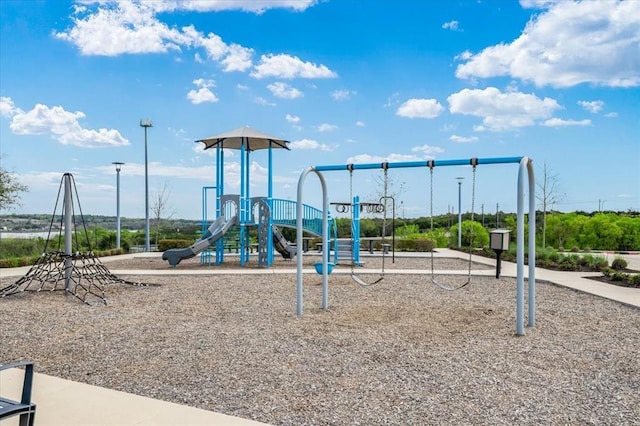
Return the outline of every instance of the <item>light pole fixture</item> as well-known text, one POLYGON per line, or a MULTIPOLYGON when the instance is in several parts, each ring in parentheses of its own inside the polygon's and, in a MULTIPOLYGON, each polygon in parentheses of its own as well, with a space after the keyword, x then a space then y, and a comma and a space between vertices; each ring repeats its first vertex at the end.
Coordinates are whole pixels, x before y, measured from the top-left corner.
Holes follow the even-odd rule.
POLYGON ((153 127, 152 122, 148 119, 140 120, 140 126, 144 128, 145 167, 145 251, 150 253, 150 240, 149 217, 149 204, 148 181, 148 160, 147 137, 147 132, 148 128, 153 127))
POLYGON ((462 220, 461 205, 461 188, 462 182, 464 179, 464 177, 455 177, 458 182, 458 248, 461 248, 462 244, 462 231, 461 224, 462 220))
POLYGON ((117 193, 116 200, 116 249, 120 249, 121 245, 121 232, 120 209, 120 175, 121 167, 126 163, 118 162, 111 162, 115 167, 117 175, 116 184, 117 193))

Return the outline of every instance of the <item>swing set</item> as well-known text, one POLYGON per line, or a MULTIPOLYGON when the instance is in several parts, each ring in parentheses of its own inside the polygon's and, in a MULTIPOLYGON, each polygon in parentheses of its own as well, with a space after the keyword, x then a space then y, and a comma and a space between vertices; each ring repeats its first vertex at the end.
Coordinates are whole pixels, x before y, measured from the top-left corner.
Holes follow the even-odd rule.
MULTIPOLYGON (((306 168, 300 175, 297 190, 297 245, 302 246, 302 210, 304 181, 309 174, 316 173, 321 185, 323 196, 323 228, 322 309, 328 309, 328 274, 327 270, 329 245, 328 218, 328 200, 326 184, 323 173, 328 172, 346 170, 350 172, 350 191, 352 196, 353 171, 358 170, 384 169, 404 168, 428 167, 430 171, 430 204, 431 226, 433 230, 433 176, 434 168, 442 166, 473 166, 472 221, 474 216, 476 168, 480 165, 511 164, 518 164, 517 188, 516 271, 516 335, 524 335, 524 284, 525 222, 524 196, 525 192, 525 173, 528 177, 528 200, 529 204, 528 217, 529 232, 528 239, 528 327, 535 327, 535 182, 532 161, 527 157, 501 157, 499 158, 482 158, 404 162, 392 162, 313 166, 306 168)), ((472 227, 469 240, 469 257, 467 278, 461 283, 454 285, 436 280, 432 250, 431 254, 431 282, 443 290, 453 291, 467 286, 471 281, 473 229, 472 227)), ((299 317, 303 315, 303 253, 299 253, 297 259, 296 312, 299 317)), ((384 277, 384 268, 379 278, 372 283, 367 283, 356 275, 352 264, 352 278, 361 285, 372 285, 381 281, 384 277)), ((351 239, 355 238, 352 231, 351 239)))

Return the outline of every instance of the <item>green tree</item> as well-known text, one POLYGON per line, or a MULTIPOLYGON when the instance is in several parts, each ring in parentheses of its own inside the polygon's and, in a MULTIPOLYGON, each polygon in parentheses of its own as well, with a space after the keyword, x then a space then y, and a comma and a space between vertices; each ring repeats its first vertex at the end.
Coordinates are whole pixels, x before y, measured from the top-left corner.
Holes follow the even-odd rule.
POLYGON ((619 217, 616 223, 623 233, 619 244, 618 250, 623 251, 640 251, 640 217, 632 217, 624 215, 626 216, 619 217))
MULTIPOLYGON (((462 246, 465 247, 472 246, 473 248, 489 246, 489 234, 485 228, 479 222, 467 220, 463 220, 462 223, 462 230, 461 234, 462 246), (473 234, 473 240, 472 237, 472 232, 473 234)), ((449 242, 451 246, 457 246, 458 225, 456 224, 449 229, 449 242)))
POLYGON ((23 192, 28 191, 28 187, 17 180, 16 176, 0 166, 0 211, 3 210, 9 209, 19 204, 20 193, 23 192))
POLYGON ((578 237, 579 247, 583 248, 588 247, 593 249, 608 250, 618 250, 622 236, 622 231, 615 221, 618 215, 612 214, 605 214, 599 213, 588 219, 584 225, 582 231, 578 237))

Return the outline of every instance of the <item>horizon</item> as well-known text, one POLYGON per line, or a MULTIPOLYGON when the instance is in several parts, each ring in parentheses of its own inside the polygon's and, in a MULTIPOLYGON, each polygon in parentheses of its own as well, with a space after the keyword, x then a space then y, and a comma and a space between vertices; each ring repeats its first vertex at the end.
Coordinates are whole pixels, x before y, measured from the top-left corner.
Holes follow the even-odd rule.
MULTIPOLYGON (((170 209, 183 220, 202 220, 202 187, 215 185, 215 152, 194 141, 245 125, 289 141, 290 151, 274 150, 274 197, 295 200, 297 179, 304 168, 315 165, 525 156, 533 159, 538 184, 545 165, 555 181, 557 202, 547 209, 561 212, 640 211, 640 12, 640 1, 620 0, 604 2, 525 0, 509 2, 419 2, 382 0, 372 3, 318 0, 210 2, 69 1, 36 3, 6 0, 0 6, 0 152, 2 167, 30 189, 21 195, 21 205, 2 214, 51 214, 63 173, 73 173, 84 215, 116 216, 116 173, 113 162, 121 162, 121 217, 144 218, 144 119, 154 124, 148 130, 149 203, 165 187, 170 209)), ((440 216, 458 208, 458 189, 462 194, 462 211, 494 211, 515 212, 517 165, 477 166, 475 189, 470 167, 435 167, 432 195, 428 169, 389 170, 406 217, 440 216), (455 178, 465 177, 460 187, 455 178)), ((379 198, 381 172, 354 171, 353 194, 368 202, 379 198)), ((267 152, 257 151, 251 155, 252 195, 266 196, 267 152)), ((331 203, 348 200, 351 186, 347 171, 324 173, 331 203)), ((225 154, 225 193, 239 193, 239 152, 226 149, 225 154)), ((303 202, 320 208, 318 179, 307 180, 303 202)))

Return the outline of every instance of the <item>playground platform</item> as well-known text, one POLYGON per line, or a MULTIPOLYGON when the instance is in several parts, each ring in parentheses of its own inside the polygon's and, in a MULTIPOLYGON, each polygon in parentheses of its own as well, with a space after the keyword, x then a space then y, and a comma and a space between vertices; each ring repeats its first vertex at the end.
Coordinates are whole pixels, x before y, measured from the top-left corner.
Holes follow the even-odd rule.
MULTIPOLYGON (((71 426, 80 425, 173 425, 177 424, 247 426, 265 424, 259 422, 230 416, 197 408, 149 398, 36 373, 34 380, 33 400, 37 403, 36 425, 63 425, 71 426)), ((585 278, 599 273, 563 272, 536 268, 536 279, 619 302, 640 309, 640 289, 620 287, 585 278)), ((111 270, 116 275, 135 274, 139 275, 242 274, 295 274, 295 269, 226 270, 222 271, 215 268, 204 270, 182 270, 176 269, 139 271, 111 270)), ((0 388, 4 393, 17 395, 22 377, 22 370, 7 370, 0 377, 0 388)), ((29 267, 4 269, 0 271, 3 282, 25 274, 29 267)), ((640 270, 640 254, 628 255, 616 255, 626 259, 631 269, 640 270)), ((516 276, 516 264, 502 261, 502 277, 516 276)), ((161 253, 138 253, 102 259, 107 267, 110 259, 157 256, 161 253)), ((467 258, 466 254, 452 250, 440 249, 436 256, 467 258)), ((386 274, 431 274, 430 270, 389 270, 386 274)), ((494 269, 474 270, 471 274, 490 276, 496 274, 494 269)), ((495 266, 495 260, 478 257, 474 257, 475 262, 495 266)), ((465 270, 453 271, 436 271, 436 273, 464 275, 469 272, 465 270)), ((13 418, 3 422, 3 426, 18 425, 18 418, 13 418)), ((425 253, 396 253, 397 256, 425 256, 425 253)), ((378 270, 358 269, 362 273, 378 273, 378 270)), ((305 269, 305 273, 316 274, 313 269, 305 269)), ((606 254, 610 261, 614 254, 606 254)), ((342 273, 337 270, 333 273, 342 273)))

